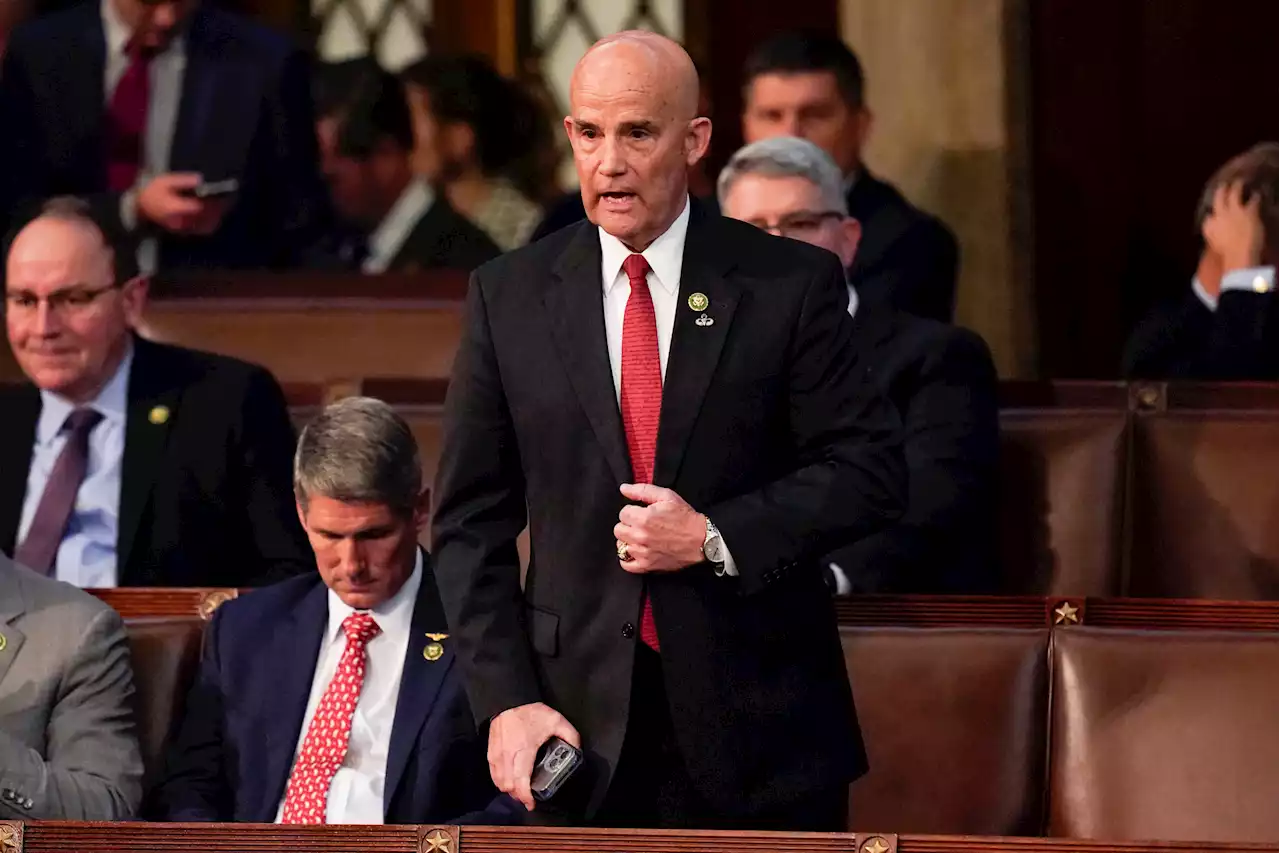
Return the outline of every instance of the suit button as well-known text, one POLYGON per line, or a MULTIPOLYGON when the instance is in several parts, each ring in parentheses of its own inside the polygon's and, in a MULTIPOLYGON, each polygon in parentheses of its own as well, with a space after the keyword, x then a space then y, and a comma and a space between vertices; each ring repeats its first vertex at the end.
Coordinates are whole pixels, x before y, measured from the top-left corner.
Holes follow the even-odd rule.
POLYGON ((622 626, 621 633, 624 639, 633 639, 635 635, 635 627, 631 622, 627 622, 622 626))

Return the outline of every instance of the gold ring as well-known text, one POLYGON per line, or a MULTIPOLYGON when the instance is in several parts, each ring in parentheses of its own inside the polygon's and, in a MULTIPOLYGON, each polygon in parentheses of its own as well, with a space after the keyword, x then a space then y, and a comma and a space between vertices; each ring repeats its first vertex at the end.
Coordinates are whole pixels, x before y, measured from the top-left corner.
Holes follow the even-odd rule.
POLYGON ((629 548, 628 544, 618 539, 616 549, 616 553, 619 560, 623 562, 628 562, 632 559, 629 553, 629 548))

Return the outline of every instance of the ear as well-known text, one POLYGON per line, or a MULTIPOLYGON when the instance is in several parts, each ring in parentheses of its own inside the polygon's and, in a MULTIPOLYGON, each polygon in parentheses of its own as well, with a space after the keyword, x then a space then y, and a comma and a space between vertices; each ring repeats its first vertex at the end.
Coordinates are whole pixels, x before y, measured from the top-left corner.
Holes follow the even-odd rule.
POLYGON ((841 233, 841 248, 840 255, 842 263, 846 270, 852 266, 861 237, 861 226, 858 220, 850 216, 846 216, 840 223, 841 233))
POLYGON ((704 117, 698 117, 689 122, 685 145, 686 165, 692 166, 702 159, 707 153, 710 144, 712 129, 711 119, 704 117))
POLYGON ((571 145, 574 143, 574 135, 573 130, 574 126, 572 118, 566 114, 562 122, 567 139, 571 145))
POLYGON ((303 502, 295 497, 295 506, 300 524, 305 531, 307 530, 306 513, 303 502))
POLYGON ((854 122, 855 132, 857 136, 858 146, 860 151, 865 146, 870 136, 874 123, 874 115, 870 109, 864 105, 858 109, 854 122))
POLYGON ((127 325, 132 329, 137 329, 141 322, 149 292, 149 277, 138 275, 121 285, 122 303, 127 325))
POLYGON ((452 122, 443 129, 443 136, 444 148, 448 151, 451 160, 457 161, 479 158, 476 149, 476 138, 474 130, 471 126, 463 122, 452 122))

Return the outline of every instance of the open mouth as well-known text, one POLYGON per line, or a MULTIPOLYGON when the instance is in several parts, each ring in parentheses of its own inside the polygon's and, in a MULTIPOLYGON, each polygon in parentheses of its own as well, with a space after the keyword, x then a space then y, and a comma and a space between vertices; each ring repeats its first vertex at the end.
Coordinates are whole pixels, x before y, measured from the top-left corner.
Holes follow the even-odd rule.
POLYGON ((620 191, 607 191, 600 194, 600 201, 610 207, 623 206, 629 205, 636 199, 636 195, 632 192, 620 191))

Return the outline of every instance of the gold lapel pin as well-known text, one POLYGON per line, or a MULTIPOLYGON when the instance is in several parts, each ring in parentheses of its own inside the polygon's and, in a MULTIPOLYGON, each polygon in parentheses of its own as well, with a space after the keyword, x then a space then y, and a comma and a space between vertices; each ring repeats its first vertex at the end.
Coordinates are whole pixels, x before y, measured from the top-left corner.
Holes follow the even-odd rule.
POLYGON ((168 407, 163 405, 157 405, 150 410, 148 417, 151 424, 158 425, 166 424, 170 416, 170 411, 168 407))
POLYGON ((702 312, 706 310, 710 304, 707 296, 700 292, 694 292, 688 298, 687 303, 690 309, 696 312, 702 312))
POLYGON ((441 642, 449 636, 445 633, 427 633, 426 635, 432 642, 428 643, 423 652, 424 658, 430 662, 434 662, 440 659, 444 653, 444 649, 441 642))
POLYGON ((3 633, 0 633, 0 651, 2 651, 6 648, 7 644, 7 639, 3 633))

